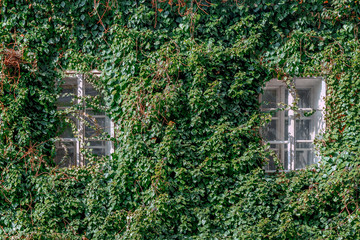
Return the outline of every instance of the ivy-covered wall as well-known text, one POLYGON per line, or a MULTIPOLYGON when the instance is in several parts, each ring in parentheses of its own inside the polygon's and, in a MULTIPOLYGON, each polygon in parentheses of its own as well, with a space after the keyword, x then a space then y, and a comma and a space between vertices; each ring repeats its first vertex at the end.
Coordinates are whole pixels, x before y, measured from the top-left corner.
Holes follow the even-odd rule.
POLYGON ((360 7, 356 0, 230 0, 226 1, 184 0, 73 0, 1 0, 0 5, 1 12, 0 43, 1 61, 0 104, 1 108, 0 123, 0 239, 301 239, 358 239, 360 222, 359 211, 359 118, 360 58, 358 25, 360 21, 360 7), (322 76, 327 82, 326 115, 327 126, 323 139, 316 141, 322 156, 321 164, 300 171, 267 175, 263 169, 268 157, 267 146, 262 144, 258 131, 266 118, 259 110, 258 97, 266 81, 276 77, 289 82, 294 77, 322 76), (113 157, 95 160, 86 167, 58 169, 54 163, 54 142, 65 122, 55 106, 64 72, 69 69, 85 73, 99 69, 103 74, 94 84, 103 92, 107 112, 117 126, 113 157))

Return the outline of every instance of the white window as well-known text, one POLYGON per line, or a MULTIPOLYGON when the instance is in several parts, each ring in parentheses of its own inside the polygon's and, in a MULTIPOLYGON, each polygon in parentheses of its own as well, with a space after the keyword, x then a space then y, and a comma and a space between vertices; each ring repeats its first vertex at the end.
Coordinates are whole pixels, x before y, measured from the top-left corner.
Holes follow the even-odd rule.
MULTIPOLYGON (((62 111, 65 118, 68 123, 60 136, 60 140, 56 142, 56 154, 55 161, 60 167, 81 166, 87 165, 86 158, 83 152, 100 156, 110 155, 113 150, 112 142, 104 139, 108 138, 113 135, 113 124, 103 110, 95 110, 92 103, 95 99, 100 97, 97 91, 90 83, 86 81, 86 75, 82 74, 77 74, 73 72, 68 72, 63 84, 62 85, 62 93, 59 98, 57 104, 58 111, 62 111)), ((97 71, 94 75, 99 74, 97 71)))
MULTIPOLYGON (((295 170, 304 168, 308 165, 317 163, 319 159, 315 151, 313 141, 325 127, 325 122, 323 116, 323 112, 325 107, 325 103, 324 99, 326 91, 325 82, 320 78, 294 78, 296 94, 290 92, 284 82, 276 79, 273 79, 267 83, 261 98, 262 103, 261 108, 263 112, 267 112, 271 114, 271 120, 266 126, 262 128, 262 135, 265 141, 270 144, 270 149, 276 153, 282 164, 285 170, 295 170), (297 104, 298 110, 295 111, 290 108, 295 101, 294 96, 297 96, 298 100, 297 104)), ((273 159, 270 159, 269 163, 266 167, 266 171, 270 172, 276 170, 273 159)))

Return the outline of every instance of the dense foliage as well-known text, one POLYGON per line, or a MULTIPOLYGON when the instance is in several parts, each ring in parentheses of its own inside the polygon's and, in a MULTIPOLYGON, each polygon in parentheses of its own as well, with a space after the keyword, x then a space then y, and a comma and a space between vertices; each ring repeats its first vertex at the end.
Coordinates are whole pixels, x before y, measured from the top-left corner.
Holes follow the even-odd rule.
POLYGON ((135 0, 2 0, 0 40, 1 46, 0 184, 0 238, 58 239, 358 239, 359 235, 359 131, 360 48, 358 28, 360 9, 358 1, 338 0, 329 1, 261 0, 225 1, 135 0), (290 82, 293 77, 322 76, 327 82, 327 129, 317 146, 322 155, 322 164, 299 171, 266 175, 262 167, 268 159, 267 146, 262 143, 258 130, 266 118, 259 110, 258 97, 266 81, 275 77, 290 82), (108 114, 116 124, 115 151, 110 158, 100 159, 87 167, 58 169, 53 162, 55 141, 64 123, 55 105, 64 71, 70 69, 86 73, 93 69, 101 70, 102 76, 94 83, 103 93, 108 114))

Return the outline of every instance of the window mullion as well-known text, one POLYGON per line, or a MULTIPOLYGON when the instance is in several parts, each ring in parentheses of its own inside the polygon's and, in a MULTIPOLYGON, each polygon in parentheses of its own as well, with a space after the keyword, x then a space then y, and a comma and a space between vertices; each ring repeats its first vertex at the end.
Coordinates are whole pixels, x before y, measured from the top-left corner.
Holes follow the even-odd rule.
MULTIPOLYGON (((296 135, 295 128, 295 115, 294 111, 290 108, 289 109, 289 115, 288 113, 289 118, 288 133, 289 133, 288 137, 289 141, 288 148, 289 170, 294 170, 295 168, 295 140, 296 138, 295 133, 296 135)), ((288 105, 292 107, 294 102, 294 99, 292 94, 288 90, 288 105)))
MULTIPOLYGON (((284 135, 285 137, 285 115, 284 111, 278 111, 277 113, 279 117, 278 119, 279 125, 278 130, 280 134, 279 139, 284 142, 285 140, 284 135)), ((277 103, 281 103, 285 102, 285 91, 283 87, 279 87, 277 93, 277 103)), ((279 157, 281 160, 283 167, 285 167, 285 151, 284 144, 280 144, 279 147, 279 157)))
MULTIPOLYGON (((109 117, 106 117, 106 122, 107 122, 105 126, 108 127, 110 127, 109 131, 110 133, 110 138, 113 138, 114 136, 114 124, 109 117)), ((112 141, 106 141, 106 154, 108 155, 112 155, 110 154, 114 153, 114 149, 112 141)))
POLYGON ((80 154, 80 150, 84 145, 84 109, 85 105, 84 102, 83 97, 85 94, 84 92, 85 88, 85 84, 84 75, 82 74, 78 74, 77 77, 77 89, 78 105, 81 106, 79 110, 79 117, 78 134, 77 155, 77 166, 83 166, 84 164, 83 157, 81 153, 80 154))

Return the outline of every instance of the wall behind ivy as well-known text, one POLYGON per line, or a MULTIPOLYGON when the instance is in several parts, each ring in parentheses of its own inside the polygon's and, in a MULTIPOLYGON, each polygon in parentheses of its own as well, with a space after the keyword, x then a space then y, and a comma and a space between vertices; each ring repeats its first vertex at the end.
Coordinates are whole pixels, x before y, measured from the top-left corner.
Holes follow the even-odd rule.
POLYGON ((327 1, 254 0, 248 1, 171 1, 59 0, 11 1, 3 0, 1 4, 1 69, 0 194, 0 234, 2 238, 55 239, 352 239, 358 238, 359 170, 358 164, 359 144, 358 130, 359 46, 358 40, 359 6, 357 2, 341 0, 327 1), (269 154, 259 135, 259 128, 266 120, 259 110, 258 97, 266 81, 275 78, 291 81, 293 77, 322 76, 327 82, 326 114, 327 127, 322 139, 316 142, 322 157, 322 164, 287 174, 266 175, 263 170, 269 154), (102 70, 102 76, 94 83, 104 96, 108 114, 116 124, 115 153, 109 158, 95 160, 88 167, 60 169, 53 163, 55 141, 64 123, 55 105, 64 71, 69 69, 86 73, 94 69, 102 70))

